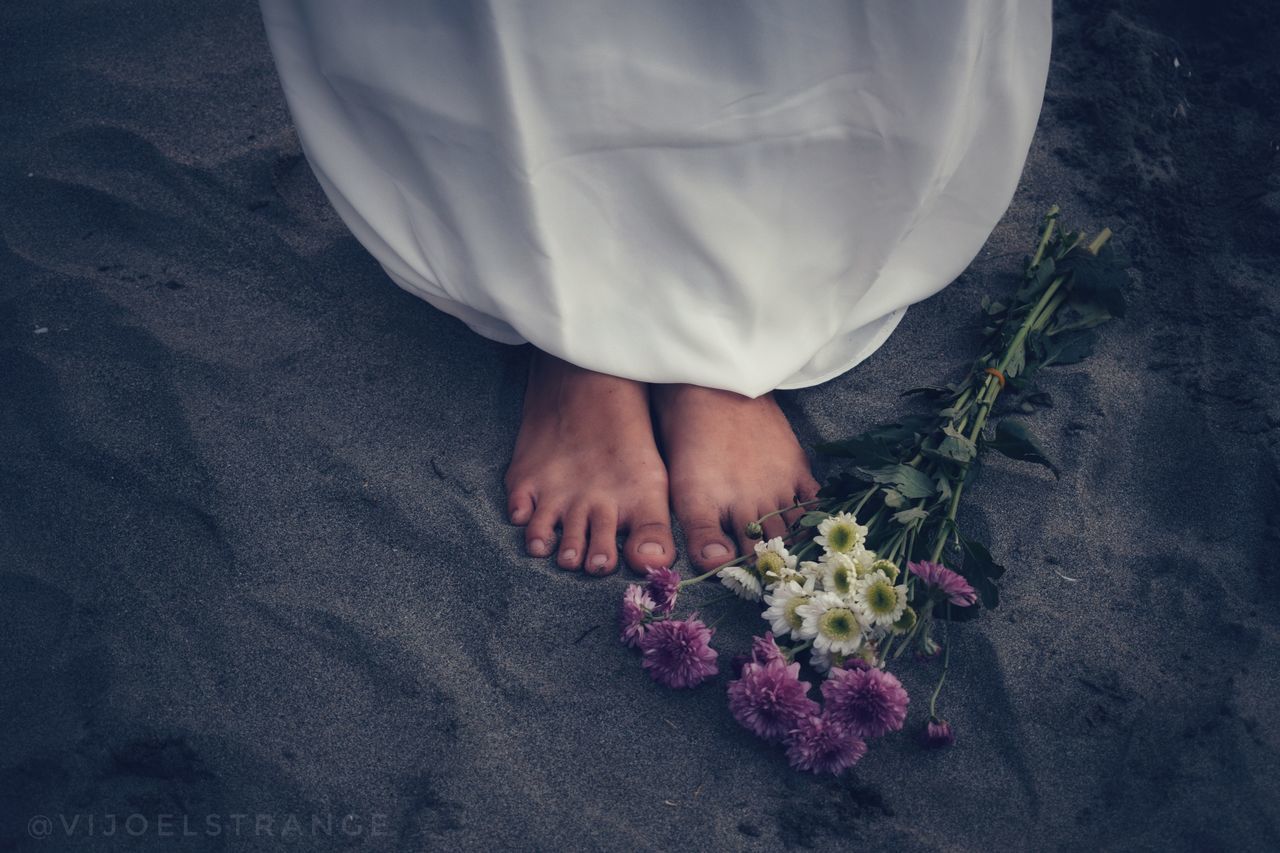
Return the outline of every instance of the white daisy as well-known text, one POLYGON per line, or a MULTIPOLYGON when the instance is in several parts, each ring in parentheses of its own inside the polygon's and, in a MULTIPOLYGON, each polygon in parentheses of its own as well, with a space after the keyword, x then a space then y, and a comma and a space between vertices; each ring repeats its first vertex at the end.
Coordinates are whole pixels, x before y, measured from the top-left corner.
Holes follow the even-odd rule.
POLYGON ((750 601, 759 601, 763 590, 759 579, 753 571, 740 566, 729 566, 716 573, 723 585, 740 597, 750 601))
MULTIPOLYGON (((873 551, 859 546, 851 556, 857 568, 860 577, 875 571, 877 562, 884 563, 888 563, 888 561, 878 561, 877 554, 873 551)), ((895 571, 891 578, 896 576, 896 566, 895 571)))
POLYGON ((822 581, 825 574, 825 564, 820 562, 806 561, 799 564, 798 569, 799 575, 814 584, 822 581))
POLYGON ((780 638, 794 632, 798 638, 804 621, 796 612, 797 608, 809 601, 813 592, 813 581, 807 580, 803 584, 796 580, 788 580, 779 584, 763 597, 768 606, 762 615, 768 621, 775 636, 780 638))
POLYGON ((905 585, 894 586, 891 579, 882 572, 874 572, 860 579, 857 583, 853 596, 853 603, 863 623, 869 626, 886 627, 893 625, 903 614, 907 605, 907 589, 905 585))
POLYGON ((801 630, 805 636, 813 638, 813 648, 820 651, 844 654, 850 654, 857 651, 864 639, 862 626, 856 614, 840 596, 830 592, 822 592, 814 595, 811 601, 796 608, 796 612, 803 620, 801 630))
POLYGON ((767 586, 771 586, 796 573, 797 558, 789 553, 780 537, 776 537, 765 542, 757 542, 754 547, 755 557, 755 570, 761 583, 767 586))
POLYGON ((822 577, 823 589, 846 598, 852 594, 858 575, 858 570, 853 559, 843 553, 835 552, 822 562, 823 573, 822 577))
POLYGON ((855 516, 849 513, 839 513, 822 520, 818 526, 818 535, 813 540, 829 552, 849 553, 864 545, 869 528, 857 523, 855 516))

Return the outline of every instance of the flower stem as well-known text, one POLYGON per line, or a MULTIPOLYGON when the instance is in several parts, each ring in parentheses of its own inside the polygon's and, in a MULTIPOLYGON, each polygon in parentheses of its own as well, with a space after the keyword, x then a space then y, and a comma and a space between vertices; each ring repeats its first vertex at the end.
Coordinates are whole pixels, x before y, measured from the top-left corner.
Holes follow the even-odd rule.
MULTIPOLYGON (((949 627, 944 627, 944 656, 943 669, 938 682, 930 698, 929 709, 930 715, 932 719, 937 719, 936 710, 936 703, 946 679, 949 669, 949 656, 950 650, 949 631, 949 627)), ((950 614, 950 605, 948 602, 948 617, 950 614)))
POLYGON ((744 555, 710 569, 709 571, 703 574, 680 582, 678 588, 681 589, 705 581, 724 569, 741 563, 748 558, 744 555))
POLYGON ((766 519, 814 504, 822 502, 825 498, 816 498, 811 500, 797 503, 791 506, 773 511, 762 516, 755 521, 762 524, 766 519))
POLYGON ((1038 265, 1042 259, 1055 227, 1057 215, 1060 209, 1057 205, 1052 205, 1046 214, 1046 218, 1047 222, 1040 241, 1031 262, 1030 266, 1034 267, 1038 265))
POLYGON ((738 599, 739 597, 736 593, 730 592, 723 595, 714 597, 697 605, 698 608, 703 608, 720 603, 727 600, 738 599))
POLYGON ((789 661, 794 659, 796 655, 811 648, 813 644, 813 640, 809 639, 795 646, 790 646, 782 650, 787 657, 789 661))
MULTIPOLYGON (((996 368, 1002 376, 1020 348, 1024 346, 1027 335, 1040 315, 1053 299, 1065 281, 1065 277, 1058 277, 1049 285, 1023 321, 996 368)), ((953 490, 944 522, 935 541, 930 562, 938 561, 953 530, 960 499, 970 470, 970 461, 961 465, 960 475, 953 490)), ((996 376, 988 374, 979 391, 977 409, 967 438, 976 443, 1002 387, 996 376)), ((1046 228, 1046 234, 1050 234, 1053 224, 1053 219, 1046 228)))
POLYGON ((878 487, 874 486, 868 489, 858 501, 851 511, 851 514, 856 517, 866 503, 875 492, 878 487))

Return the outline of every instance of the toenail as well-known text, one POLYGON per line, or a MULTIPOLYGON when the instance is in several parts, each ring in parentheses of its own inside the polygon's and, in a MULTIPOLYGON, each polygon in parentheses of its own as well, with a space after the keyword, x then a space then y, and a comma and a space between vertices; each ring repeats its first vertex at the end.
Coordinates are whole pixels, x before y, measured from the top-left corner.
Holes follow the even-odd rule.
POLYGON ((603 567, 608 561, 607 555, 599 554, 591 557, 591 565, 596 568, 603 567))
POLYGON ((650 555, 660 555, 665 553, 664 546, 656 542, 645 542, 638 547, 638 553, 650 555))
POLYGON ((540 554, 546 553, 547 549, 547 543, 541 539, 534 539, 529 544, 529 549, 533 552, 540 554))
POLYGON ((702 549, 702 557, 712 559, 723 557, 728 555, 729 551, 723 544, 717 543, 713 543, 706 546, 702 549))
POLYGON ((577 556, 576 550, 572 549, 568 549, 562 552, 562 556, 564 559, 571 560, 575 559, 577 556))

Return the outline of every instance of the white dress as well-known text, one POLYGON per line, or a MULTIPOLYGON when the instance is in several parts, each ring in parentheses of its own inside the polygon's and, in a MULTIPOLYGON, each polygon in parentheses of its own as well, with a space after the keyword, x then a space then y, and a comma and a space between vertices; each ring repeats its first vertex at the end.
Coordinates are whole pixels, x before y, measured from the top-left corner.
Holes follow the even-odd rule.
POLYGON ((524 342, 589 369, 649 382, 689 382, 750 395, 820 383, 849 369, 883 344, 910 305, 940 291, 972 261, 1012 198, 1038 118, 1048 66, 1051 30, 1050 0, 455 0, 262 0, 266 31, 302 145, 318 180, 346 224, 397 284, 498 342, 524 342))

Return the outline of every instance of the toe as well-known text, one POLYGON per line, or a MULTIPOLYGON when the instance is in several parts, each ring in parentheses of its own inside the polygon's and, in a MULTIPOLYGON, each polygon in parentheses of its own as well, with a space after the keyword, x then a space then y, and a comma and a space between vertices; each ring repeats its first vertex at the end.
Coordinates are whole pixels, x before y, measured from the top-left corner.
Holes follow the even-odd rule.
POLYGON ((809 501, 815 499, 820 488, 820 484, 810 475, 806 475, 801 481, 796 484, 796 497, 800 502, 809 501))
POLYGON ((562 569, 575 570, 581 567, 584 557, 588 519, 586 507, 575 507, 566 514, 562 523, 562 534, 557 562, 562 569))
POLYGON ((589 574, 600 575, 611 573, 617 566, 617 523, 618 515, 615 506, 598 506, 591 511, 589 519, 589 545, 587 552, 586 570, 589 574))
POLYGON ((555 541, 555 527, 560 518, 559 508, 549 503, 537 505, 526 529, 526 547, 531 556, 542 557, 548 556, 552 553, 555 541))
POLYGON ((769 515, 762 523, 764 538, 768 539, 785 536, 787 524, 782 515, 770 514, 791 504, 787 502, 775 502, 774 504, 757 506, 758 517, 769 515))
POLYGON ((629 566, 639 571, 668 567, 674 562, 675 549, 666 502, 647 507, 636 513, 629 523, 628 535, 624 549, 625 559, 629 566))
POLYGON ((735 553, 733 541, 725 535, 722 525, 720 512, 716 504, 709 501, 677 508, 677 514, 684 532, 688 558, 700 571, 707 571, 732 559, 735 553))
POLYGON ((746 533, 749 524, 759 518, 759 514, 754 511, 754 507, 748 509, 745 504, 739 504, 732 507, 730 511, 730 517, 734 536, 741 554, 749 554, 753 552, 756 540, 749 538, 746 533))
POLYGON ((534 513, 534 503, 531 490, 523 487, 519 487, 508 491, 508 515, 511 522, 516 525, 524 525, 528 523, 534 513))
MULTIPOLYGON (((801 506, 800 508, 789 509, 781 515, 784 527, 789 528, 793 528, 807 510, 801 506)), ((776 500, 779 508, 792 507, 801 500, 798 495, 794 496, 779 496, 776 500)))

